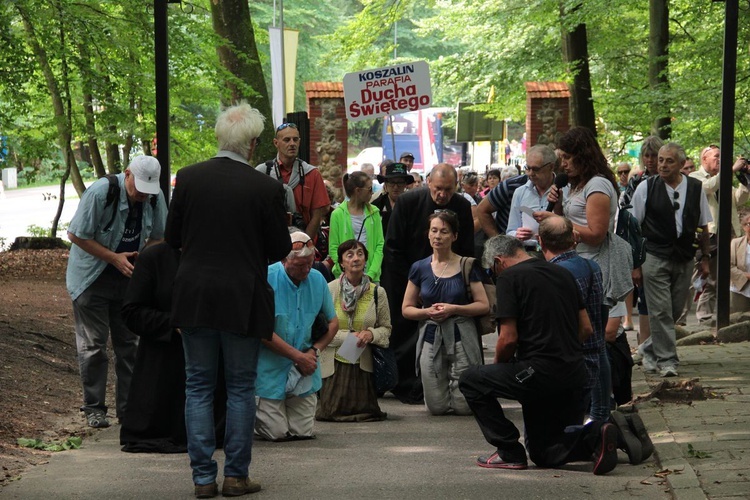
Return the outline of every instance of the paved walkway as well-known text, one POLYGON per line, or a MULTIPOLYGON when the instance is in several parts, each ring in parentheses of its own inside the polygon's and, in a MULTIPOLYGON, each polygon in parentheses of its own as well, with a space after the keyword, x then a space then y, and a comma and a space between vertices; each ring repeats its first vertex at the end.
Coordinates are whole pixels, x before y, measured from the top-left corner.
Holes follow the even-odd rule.
POLYGON ((636 405, 655 444, 657 460, 677 500, 739 498, 750 499, 750 403, 750 342, 734 344, 677 347, 680 358, 679 378, 662 379, 656 374, 644 374, 641 367, 636 367, 638 375, 634 374, 634 379, 645 380, 639 385, 634 384, 634 392, 643 393, 656 388, 661 382, 680 383, 689 387, 692 380, 702 387, 709 399, 685 403, 669 402, 668 398, 655 399, 636 405))
MULTIPOLYGON (((617 469, 605 476, 593 476, 590 463, 578 463, 554 470, 532 467, 526 471, 484 470, 474 465, 475 457, 490 450, 472 417, 430 417, 422 407, 402 405, 393 399, 380 400, 390 419, 384 422, 353 424, 316 423, 317 440, 282 444, 256 442, 251 475, 262 482, 264 490, 252 497, 260 499, 387 499, 396 498, 425 499, 494 498, 500 495, 518 499, 642 498, 657 499, 750 498, 750 342, 730 345, 679 347, 681 376, 668 382, 695 379, 718 398, 682 403, 651 399, 637 405, 655 443, 656 456, 638 466, 630 466, 622 451, 617 469)), ((7 498, 40 499, 44 498, 109 499, 149 498, 192 499, 188 458, 184 455, 127 454, 119 450, 118 427, 95 432, 80 450, 54 454, 48 463, 29 470, 21 479, 0 490, 0 496, 7 498)), ((634 373, 634 394, 647 394, 665 379, 644 374, 639 366, 634 373)), ((509 402, 507 416, 521 426, 520 407, 509 402)), ((221 469, 222 453, 217 456, 221 469)))

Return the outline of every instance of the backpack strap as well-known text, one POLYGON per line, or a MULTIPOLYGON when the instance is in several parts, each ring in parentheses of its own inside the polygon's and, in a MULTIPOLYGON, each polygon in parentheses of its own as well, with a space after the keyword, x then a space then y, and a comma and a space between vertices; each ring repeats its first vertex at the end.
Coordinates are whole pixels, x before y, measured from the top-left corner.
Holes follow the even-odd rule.
POLYGON ((108 223, 104 228, 103 231, 108 231, 111 227, 114 221, 118 208, 118 203, 115 203, 119 200, 120 190, 119 183, 116 174, 110 174, 105 176, 108 179, 109 185, 106 197, 105 209, 114 204, 111 217, 108 223))

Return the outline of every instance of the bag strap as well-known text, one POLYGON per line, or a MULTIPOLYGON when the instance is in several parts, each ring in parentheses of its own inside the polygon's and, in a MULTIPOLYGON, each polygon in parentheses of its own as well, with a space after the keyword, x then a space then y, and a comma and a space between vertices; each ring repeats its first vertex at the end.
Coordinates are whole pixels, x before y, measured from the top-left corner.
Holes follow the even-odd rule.
POLYGON ((463 280, 465 287, 467 299, 469 303, 473 302, 473 297, 471 293, 470 282, 469 275, 474 263, 475 258, 469 257, 461 257, 460 261, 461 269, 463 280))
POLYGON ((108 223, 103 230, 105 232, 109 230, 113 223, 118 210, 120 190, 119 183, 116 174, 110 174, 106 176, 109 183, 108 191, 106 196, 105 209, 109 206, 113 204, 113 209, 111 217, 108 223))

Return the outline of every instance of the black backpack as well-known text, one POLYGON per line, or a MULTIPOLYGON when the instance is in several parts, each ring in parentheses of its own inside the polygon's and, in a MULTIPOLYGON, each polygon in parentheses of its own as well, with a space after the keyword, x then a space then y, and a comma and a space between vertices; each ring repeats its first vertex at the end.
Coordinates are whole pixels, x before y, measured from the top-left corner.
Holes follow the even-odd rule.
MULTIPOLYGON (((118 209, 117 204, 114 202, 119 199, 120 193, 120 189, 119 182, 117 178, 117 174, 109 174, 105 176, 108 179, 109 185, 106 197, 105 209, 114 204, 111 217, 108 223, 104 228, 103 231, 109 230, 113 223, 118 209)), ((152 209, 156 209, 157 196, 151 195, 150 198, 150 202, 152 209)))
POLYGON ((630 244, 632 250, 633 264, 633 269, 637 269, 645 262, 646 256, 645 239, 642 234, 641 226, 637 219, 628 209, 631 208, 631 204, 620 208, 618 212, 616 231, 616 235, 622 238, 630 244))

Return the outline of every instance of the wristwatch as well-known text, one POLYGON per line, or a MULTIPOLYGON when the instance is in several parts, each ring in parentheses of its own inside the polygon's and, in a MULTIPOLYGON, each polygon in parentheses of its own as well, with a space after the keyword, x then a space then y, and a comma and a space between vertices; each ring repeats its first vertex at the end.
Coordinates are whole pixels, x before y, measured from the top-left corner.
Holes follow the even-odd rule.
POLYGON ((320 357, 321 352, 320 349, 319 349, 314 346, 312 346, 311 349, 313 349, 315 353, 316 357, 320 357))

